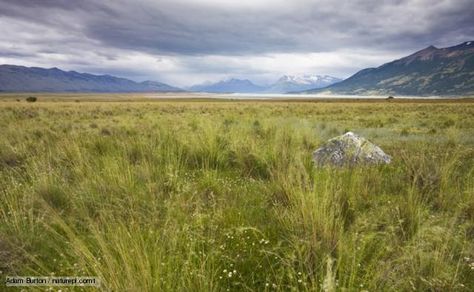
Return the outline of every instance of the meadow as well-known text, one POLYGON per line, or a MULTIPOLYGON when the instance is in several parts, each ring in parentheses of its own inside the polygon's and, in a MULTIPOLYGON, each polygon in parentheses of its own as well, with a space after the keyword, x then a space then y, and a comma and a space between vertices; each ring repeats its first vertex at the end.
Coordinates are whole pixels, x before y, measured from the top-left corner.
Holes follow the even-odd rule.
MULTIPOLYGON (((465 100, 281 101, 150 100, 124 101, 45 100, 40 97, 34 104, 9 98, 0 100, 0 275, 31 275, 98 276, 102 282, 100 290, 109 291, 474 291, 474 99, 465 100), (393 160, 389 165, 342 168, 314 168, 311 154, 323 141, 348 131, 362 135, 381 147, 393 160)), ((80 288, 61 287, 61 291, 76 291, 80 288)), ((3 287, 1 282, 0 290, 13 291, 17 289, 3 287)))

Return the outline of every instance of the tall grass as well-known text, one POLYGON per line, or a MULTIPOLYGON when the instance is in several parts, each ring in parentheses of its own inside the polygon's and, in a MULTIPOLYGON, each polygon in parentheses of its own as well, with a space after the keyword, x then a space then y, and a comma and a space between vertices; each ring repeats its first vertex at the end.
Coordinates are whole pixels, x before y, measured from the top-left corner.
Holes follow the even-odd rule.
POLYGON ((112 103, 90 102, 72 103, 50 102, 33 104, 2 102, 0 108, 0 270, 3 275, 87 275, 101 277, 103 290, 120 291, 344 291, 425 291, 474 291, 474 173, 473 104, 414 103, 318 103, 130 102, 112 103), (313 167, 310 154, 324 140, 348 130, 360 133, 379 145, 393 157, 393 163, 385 166, 338 169, 313 167))

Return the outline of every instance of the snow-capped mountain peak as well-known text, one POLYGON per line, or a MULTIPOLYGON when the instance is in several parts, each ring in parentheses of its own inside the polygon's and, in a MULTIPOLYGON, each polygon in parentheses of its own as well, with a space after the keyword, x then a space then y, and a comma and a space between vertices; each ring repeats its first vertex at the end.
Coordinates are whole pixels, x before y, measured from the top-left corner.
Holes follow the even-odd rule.
POLYGON ((341 81, 341 79, 334 77, 326 75, 284 75, 275 83, 268 88, 265 92, 274 93, 284 93, 294 91, 301 91, 316 88, 320 88, 325 87, 337 82, 341 81))
POLYGON ((312 84, 320 82, 326 82, 328 83, 340 81, 340 79, 331 76, 325 75, 283 75, 279 80, 279 82, 291 82, 297 84, 312 84))
POLYGON ((340 79, 326 75, 284 75, 274 83, 268 86, 260 86, 253 83, 247 79, 238 79, 229 77, 217 82, 207 82, 203 84, 191 86, 187 89, 194 91, 220 93, 227 93, 231 92, 238 93, 256 93, 260 92, 269 93, 284 93, 298 91, 302 91, 312 89, 325 87, 337 82, 341 81, 340 79))

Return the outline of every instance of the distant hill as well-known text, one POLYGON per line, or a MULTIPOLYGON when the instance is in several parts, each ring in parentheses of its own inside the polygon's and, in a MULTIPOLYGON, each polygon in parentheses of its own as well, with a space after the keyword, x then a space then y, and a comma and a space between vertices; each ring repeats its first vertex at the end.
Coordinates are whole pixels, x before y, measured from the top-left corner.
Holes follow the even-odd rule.
POLYGON ((35 67, 29 67, 10 65, 0 65, 0 91, 7 92, 178 92, 183 90, 163 83, 152 81, 147 81, 139 83, 128 79, 116 77, 108 75, 96 75, 85 73, 80 73, 73 71, 64 71, 57 68, 48 69, 35 67))
POLYGON ((428 47, 409 56, 391 62, 376 68, 370 68, 362 70, 345 80, 325 88, 306 91, 306 93, 354 94, 365 95, 417 95, 421 96, 436 95, 463 95, 474 94, 474 41, 469 41, 456 46, 445 48, 428 47))
POLYGON ((254 93, 263 91, 265 88, 261 86, 256 85, 248 80, 244 80, 232 78, 232 79, 223 80, 218 82, 214 83, 209 82, 197 85, 192 86, 188 88, 191 91, 199 92, 220 93, 254 93))
POLYGON ((266 88, 263 92, 270 93, 284 93, 291 92, 300 91, 318 88, 322 88, 333 84, 342 81, 342 79, 330 76, 324 75, 325 76, 317 75, 302 75, 298 76, 290 75, 284 75, 275 83, 266 88))

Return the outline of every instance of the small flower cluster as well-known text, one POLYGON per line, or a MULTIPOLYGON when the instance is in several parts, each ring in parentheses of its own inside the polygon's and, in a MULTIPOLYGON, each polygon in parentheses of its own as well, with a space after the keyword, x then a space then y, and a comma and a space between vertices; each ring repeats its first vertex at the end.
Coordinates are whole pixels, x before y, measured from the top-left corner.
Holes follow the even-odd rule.
MULTIPOLYGON (((274 283, 272 283, 271 286, 272 288, 276 289, 278 286, 274 283)), ((269 288, 270 287, 270 283, 265 283, 265 287, 269 288)))
POLYGON ((259 242, 261 244, 266 244, 264 245, 269 244, 270 241, 262 238, 259 242))
MULTIPOLYGON (((234 270, 229 270, 229 272, 226 268, 225 270, 224 268, 223 273, 227 278, 231 278, 237 274, 237 272, 234 268, 234 270)), ((219 278, 222 279, 222 276, 219 278)))
POLYGON ((468 265, 471 270, 474 270, 474 260, 469 257, 464 257, 464 259, 468 265))

